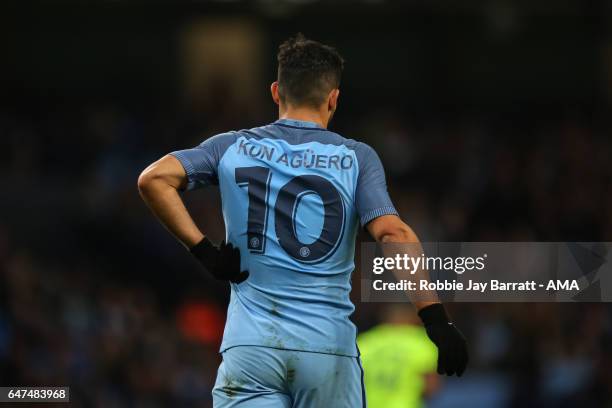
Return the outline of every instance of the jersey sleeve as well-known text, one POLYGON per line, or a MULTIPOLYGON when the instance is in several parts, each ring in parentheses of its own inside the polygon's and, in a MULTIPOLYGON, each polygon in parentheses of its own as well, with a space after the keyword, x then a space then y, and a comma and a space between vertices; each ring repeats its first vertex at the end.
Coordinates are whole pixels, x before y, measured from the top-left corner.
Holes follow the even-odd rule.
POLYGON ((375 218, 385 215, 398 215, 388 193, 383 166, 376 152, 368 145, 363 144, 358 156, 359 172, 356 189, 356 206, 361 225, 364 226, 375 218))
POLYGON ((206 140, 196 147, 190 149, 175 151, 169 154, 179 160, 185 171, 187 176, 187 183, 186 190, 192 190, 210 185, 218 185, 218 168, 221 158, 229 146, 235 142, 236 138, 235 133, 231 132, 214 136, 206 140))

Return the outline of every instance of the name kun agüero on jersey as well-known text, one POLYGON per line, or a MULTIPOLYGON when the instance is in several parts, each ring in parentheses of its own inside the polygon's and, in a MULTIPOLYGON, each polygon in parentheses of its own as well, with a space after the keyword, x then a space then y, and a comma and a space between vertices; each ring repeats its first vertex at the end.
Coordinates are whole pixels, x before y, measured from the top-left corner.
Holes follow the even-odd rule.
POLYGON ((243 155, 254 158, 286 165, 287 167, 298 168, 312 168, 329 169, 334 168, 338 170, 347 170, 352 168, 354 164, 354 157, 350 154, 331 155, 317 154, 311 149, 306 149, 289 155, 283 152, 282 153, 276 152, 275 146, 270 146, 252 143, 245 139, 241 139, 237 147, 237 153, 243 155))

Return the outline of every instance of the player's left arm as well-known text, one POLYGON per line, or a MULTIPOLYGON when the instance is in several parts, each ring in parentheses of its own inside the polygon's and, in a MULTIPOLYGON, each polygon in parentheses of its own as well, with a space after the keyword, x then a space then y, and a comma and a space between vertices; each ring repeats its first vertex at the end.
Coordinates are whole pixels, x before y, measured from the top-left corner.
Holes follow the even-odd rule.
MULTIPOLYGON (((418 294, 428 300, 412 300, 425 327, 429 338, 438 347, 438 359, 437 372, 441 374, 461 376, 465 370, 469 359, 466 340, 450 319, 443 304, 438 300, 436 293, 418 294)), ((418 256, 423 252, 418 238, 412 229, 396 215, 385 215, 371 220, 366 226, 367 230, 380 243, 410 244, 405 246, 400 246, 399 249, 408 252, 410 256, 418 256)), ((429 279, 427 271, 421 268, 415 272, 416 280, 429 279)), ((393 253, 397 252, 398 248, 394 247, 389 250, 393 253)), ((396 271, 399 276, 401 279, 401 273, 396 271)))
MULTIPOLYGON (((389 256, 393 257, 398 250, 408 253, 409 256, 419 257, 423 250, 418 237, 411 227, 402 221, 400 217, 396 215, 384 215, 374 219, 367 224, 366 228, 372 237, 379 243, 398 244, 408 244, 402 245, 389 246, 389 256)), ((424 292, 419 292, 417 297, 411 297, 411 301, 417 310, 420 311, 426 307, 440 302, 435 291, 428 291, 424 292)), ((429 276, 425 270, 419 269, 410 277, 417 282, 421 279, 429 280, 429 276)), ((403 279, 402 271, 393 270, 398 279, 403 279)))
MULTIPOLYGON (((361 153, 360 169, 356 192, 356 204, 361 223, 376 240, 381 243, 406 243, 405 249, 418 257, 422 252, 421 244, 417 236, 409 226, 401 220, 393 205, 388 193, 383 166, 374 150, 366 145, 361 153)), ((438 363, 437 370, 439 374, 462 376, 468 362, 468 352, 465 338, 450 320, 445 308, 439 301, 435 293, 431 293, 424 299, 414 299, 413 302, 431 340, 438 348, 438 363)), ((418 270, 415 274, 424 279, 428 279, 426 270, 418 270)))

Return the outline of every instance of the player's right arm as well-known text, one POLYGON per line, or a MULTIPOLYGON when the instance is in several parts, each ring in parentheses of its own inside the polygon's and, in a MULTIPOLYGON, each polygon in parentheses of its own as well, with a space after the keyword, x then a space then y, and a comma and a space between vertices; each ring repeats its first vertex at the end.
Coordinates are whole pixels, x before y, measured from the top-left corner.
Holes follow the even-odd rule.
POLYGON ((231 243, 222 242, 220 246, 216 246, 204 236, 189 213, 182 200, 179 192, 185 189, 188 185, 195 186, 193 179, 197 177, 198 172, 209 174, 216 173, 215 161, 201 160, 212 147, 212 143, 205 143, 198 148, 185 150, 168 155, 153 163, 140 174, 138 181, 138 188, 142 198, 163 226, 177 238, 207 270, 218 280, 226 280, 236 283, 240 283, 248 278, 248 271, 241 271, 239 250, 233 247, 231 243), (191 181, 188 172, 187 167, 191 173, 191 181))
POLYGON ((196 225, 185 206, 178 192, 184 189, 187 183, 187 174, 178 159, 171 155, 166 155, 146 168, 140 175, 138 179, 138 189, 143 200, 162 224, 186 247, 190 249, 204 239, 204 235, 196 225))
MULTIPOLYGON (((383 166, 375 152, 369 146, 365 146, 361 153, 360 169, 356 192, 356 205, 361 223, 378 243, 406 243, 406 250, 418 257, 422 251, 419 239, 411 228, 401 220, 391 201, 387 189, 383 166)), ((468 353, 465 339, 461 333, 450 320, 443 305, 437 300, 437 296, 433 295, 427 296, 428 301, 420 300, 413 301, 430 339, 438 347, 438 360, 437 373, 442 374, 462 376, 468 361, 468 353)), ((415 272, 423 279, 428 279, 427 271, 422 270, 415 272)))

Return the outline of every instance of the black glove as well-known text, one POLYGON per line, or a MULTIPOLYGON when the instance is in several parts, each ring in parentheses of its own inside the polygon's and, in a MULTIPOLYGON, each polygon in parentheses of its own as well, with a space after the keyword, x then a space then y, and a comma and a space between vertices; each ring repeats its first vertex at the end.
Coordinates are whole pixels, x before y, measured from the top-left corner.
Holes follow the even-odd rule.
POLYGON ((236 283, 240 283, 247 279, 249 275, 249 271, 241 271, 240 262, 240 253, 238 248, 234 248, 231 243, 222 242, 219 247, 214 246, 210 240, 206 237, 189 250, 192 254, 206 269, 210 273, 218 280, 224 280, 236 283))
POLYGON ((455 374, 460 377, 465 370, 469 359, 466 340, 460 331, 450 322, 443 305, 439 303, 422 308, 418 313, 425 327, 427 334, 430 339, 438 348, 438 361, 437 370, 438 374, 445 374, 449 376, 455 374))

